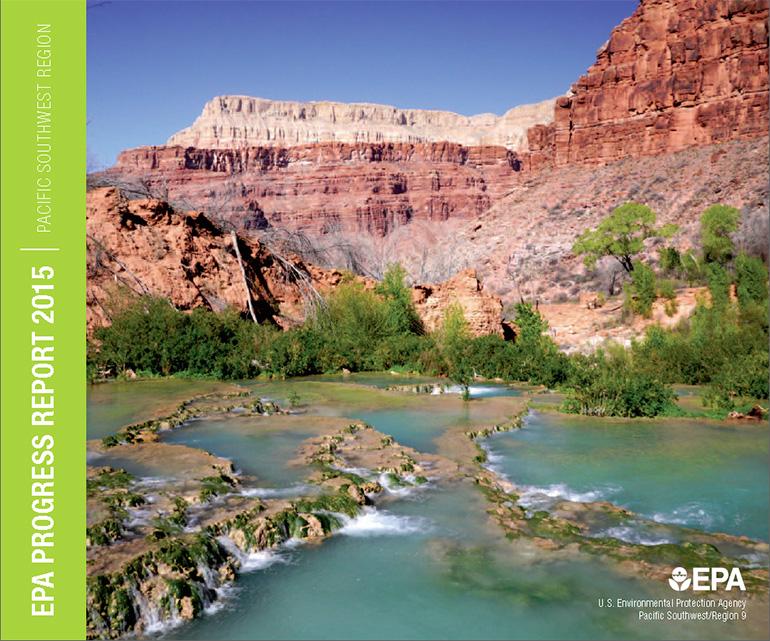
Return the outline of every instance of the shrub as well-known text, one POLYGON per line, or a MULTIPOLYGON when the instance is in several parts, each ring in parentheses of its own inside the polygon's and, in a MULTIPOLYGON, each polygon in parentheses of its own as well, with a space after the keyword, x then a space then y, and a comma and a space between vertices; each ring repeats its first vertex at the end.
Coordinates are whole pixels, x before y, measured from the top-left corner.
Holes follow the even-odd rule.
POLYGON ((663 272, 671 274, 676 274, 680 273, 683 267, 681 254, 676 247, 665 247, 660 251, 659 260, 660 267, 663 272))
POLYGON ((588 357, 576 357, 573 362, 571 387, 562 409, 568 412, 594 416, 643 417, 654 417, 664 412, 675 400, 674 392, 662 382, 651 375, 634 370, 626 352, 610 355, 600 350, 595 355, 588 357))
POLYGON ((657 296, 663 298, 670 300, 674 300, 676 297, 676 291, 674 282, 670 280, 657 280, 657 296))
POLYGON ((762 349, 725 361, 712 380, 705 398, 706 402, 721 409, 732 410, 736 407, 736 401, 740 399, 768 399, 768 353, 766 349, 762 349))
POLYGON ((423 330, 422 323, 413 304, 411 290, 406 283, 406 273, 403 267, 397 263, 388 266, 382 280, 374 290, 385 299, 385 313, 387 325, 391 334, 421 334, 423 330))
POLYGON ((743 309, 753 304, 766 304, 768 297, 768 273, 767 268, 761 260, 741 252, 735 260, 736 282, 736 290, 738 301, 743 309))
POLYGON ((471 350, 472 345, 469 328, 462 308, 457 302, 448 307, 445 313, 442 327, 439 333, 440 344, 447 366, 447 373, 450 379, 461 387, 464 399, 469 399, 469 387, 474 375, 474 371, 471 362, 472 355, 471 350))
POLYGON ((112 325, 95 330, 95 337, 99 344, 98 349, 91 348, 92 358, 96 366, 113 369, 117 375, 127 369, 158 375, 185 373, 189 375, 207 375, 222 378, 245 378, 255 376, 260 372, 253 360, 257 346, 272 330, 244 320, 232 310, 216 314, 204 309, 197 309, 188 314, 177 311, 163 298, 143 297, 124 307, 113 318, 112 325))

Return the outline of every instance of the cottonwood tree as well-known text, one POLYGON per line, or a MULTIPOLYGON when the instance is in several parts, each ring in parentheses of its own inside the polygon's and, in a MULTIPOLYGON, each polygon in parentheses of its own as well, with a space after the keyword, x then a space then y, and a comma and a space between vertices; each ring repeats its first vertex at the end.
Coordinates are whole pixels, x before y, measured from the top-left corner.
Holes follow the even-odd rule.
POLYGON ((645 240, 652 238, 667 238, 673 235, 678 229, 676 225, 670 224, 656 227, 656 214, 650 207, 639 203, 631 202, 619 206, 593 230, 589 229, 579 236, 572 249, 573 253, 583 257, 587 267, 593 268, 599 259, 609 256, 618 261, 626 273, 631 274, 634 269, 634 257, 643 251, 645 240))
POLYGON ((740 218, 740 213, 736 208, 717 204, 709 207, 703 212, 700 221, 701 245, 705 261, 718 263, 724 265, 732 259, 735 249, 731 234, 737 230, 740 218))

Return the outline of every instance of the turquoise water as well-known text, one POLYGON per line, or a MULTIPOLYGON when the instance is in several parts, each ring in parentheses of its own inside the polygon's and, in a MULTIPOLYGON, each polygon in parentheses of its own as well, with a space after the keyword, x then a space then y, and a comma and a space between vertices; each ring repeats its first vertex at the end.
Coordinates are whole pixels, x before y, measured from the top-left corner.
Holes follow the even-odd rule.
MULTIPOLYGON (((484 415, 484 406, 475 401, 467 404, 455 403, 453 407, 437 411, 433 409, 414 409, 348 410, 340 407, 340 413, 366 422, 372 425, 378 430, 392 436, 400 443, 424 452, 435 453, 437 449, 436 439, 450 428, 457 427, 469 428, 476 425, 487 425, 490 417, 484 415)), ((498 394, 508 396, 513 394, 498 394)))
POLYGON ((138 477, 155 477, 164 475, 164 468, 162 462, 157 462, 157 464, 149 464, 137 461, 129 457, 116 456, 108 450, 102 455, 89 454, 88 459, 88 464, 96 466, 109 466, 118 469, 122 468, 132 475, 138 477))
POLYGON ((492 466, 526 489, 525 496, 536 504, 556 495, 581 501, 608 500, 657 521, 768 540, 768 514, 769 494, 768 455, 770 436, 766 423, 738 425, 701 421, 613 421, 570 417, 532 412, 521 430, 495 435, 487 441, 492 466))
POLYGON ((219 389, 232 388, 229 384, 216 381, 172 379, 156 379, 96 384, 87 386, 87 439, 101 438, 115 433, 123 426, 151 418, 159 411, 167 414, 172 412, 179 403, 196 395, 213 392, 219 389))
POLYGON ((616 597, 641 598, 668 596, 660 587, 623 577, 592 559, 557 559, 495 538, 485 529, 486 517, 473 487, 455 487, 431 492, 420 501, 402 501, 389 506, 355 529, 338 534, 320 546, 308 545, 277 553, 268 567, 240 576, 236 590, 221 611, 170 631, 168 639, 511 639, 538 638, 601 639, 727 638, 732 633, 716 626, 638 624, 635 611, 604 611, 597 606, 597 596, 610 594, 616 597))
MULTIPOLYGON (((459 404, 455 403, 443 410, 429 409, 382 409, 364 410, 342 407, 337 408, 340 415, 350 416, 372 425, 378 430, 391 436, 400 443, 424 452, 435 453, 437 448, 435 440, 451 427, 469 427, 487 422, 487 417, 483 416, 484 407, 477 402, 459 404)), ((471 390, 473 399, 520 396, 522 391, 503 385, 486 385, 472 386, 471 390)), ((447 398, 454 401, 457 397, 451 393, 447 398)))
POLYGON ((184 428, 165 433, 162 440, 169 443, 179 443, 204 450, 233 461, 240 472, 255 477, 259 486, 278 488, 300 483, 308 474, 308 470, 300 466, 287 466, 286 462, 295 458, 299 445, 306 439, 318 433, 309 426, 307 430, 282 430, 266 428, 259 417, 230 417, 218 419, 214 418, 198 419, 187 424, 184 428))
MULTIPOLYGON (((526 541, 510 542, 490 520, 481 494, 471 483, 422 488, 398 502, 384 500, 321 545, 301 545, 263 554, 207 616, 162 633, 168 639, 432 639, 566 638, 571 639, 766 638, 762 624, 638 623, 636 610, 608 610, 597 607, 599 597, 634 598, 672 597, 666 584, 622 575, 614 564, 572 552, 541 551, 526 541)), ((688 519, 702 512, 713 520, 709 528, 767 537, 767 429, 680 421, 654 422, 595 421, 532 413, 521 430, 488 438, 493 463, 515 482, 588 498, 605 498, 644 513, 688 519), (680 510, 692 504, 695 511, 680 510)), ((303 482, 308 470, 287 465, 304 439, 316 433, 310 414, 319 408, 308 406, 308 429, 302 428, 303 414, 291 419, 299 426, 282 430, 257 417, 233 416, 195 420, 162 436, 164 441, 198 447, 230 459, 261 488, 290 488, 303 482)), ((322 405, 325 412, 363 420, 420 451, 435 451, 437 438, 451 427, 484 424, 500 410, 482 399, 464 405, 451 395, 444 410, 411 405, 405 410, 322 405)), ((153 394, 142 389, 148 404, 118 387, 104 386, 89 411, 90 420, 107 422, 88 427, 95 432, 116 428, 117 416, 141 415, 165 400, 160 385, 153 394)), ((491 386, 494 394, 511 394, 511 389, 491 386)))
POLYGON ((424 452, 432 453, 436 451, 435 439, 446 431, 447 427, 463 420, 463 412, 459 413, 450 411, 438 413, 425 410, 411 410, 403 409, 387 410, 353 411, 348 414, 373 426, 379 431, 392 436, 397 442, 424 452))

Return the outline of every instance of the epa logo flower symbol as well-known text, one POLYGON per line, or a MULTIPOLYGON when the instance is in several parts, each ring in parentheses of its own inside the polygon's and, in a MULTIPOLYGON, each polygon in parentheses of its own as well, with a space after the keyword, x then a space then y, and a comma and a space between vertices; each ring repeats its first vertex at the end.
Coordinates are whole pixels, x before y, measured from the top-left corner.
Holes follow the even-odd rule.
POLYGON ((689 588, 691 580, 687 575, 687 571, 681 567, 677 567, 673 569, 671 578, 668 579, 669 584, 672 589, 676 591, 683 591, 689 588))

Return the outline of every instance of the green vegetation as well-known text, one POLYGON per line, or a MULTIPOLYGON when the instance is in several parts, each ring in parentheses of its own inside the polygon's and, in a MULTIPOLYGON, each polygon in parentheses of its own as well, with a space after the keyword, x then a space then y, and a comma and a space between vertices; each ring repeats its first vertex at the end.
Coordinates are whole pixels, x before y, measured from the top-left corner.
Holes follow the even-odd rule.
POLYGON ((341 513, 353 517, 360 511, 360 507, 356 501, 349 494, 342 492, 335 494, 325 494, 314 498, 298 500, 295 504, 296 511, 307 513, 326 512, 341 513))
POLYGON ((107 545, 122 538, 124 533, 124 523, 129 514, 126 508, 142 506, 146 501, 143 496, 129 489, 133 481, 133 477, 124 470, 105 467, 91 478, 87 479, 87 498, 99 500, 107 515, 101 521, 94 523, 86 528, 87 545, 107 545))
POLYGON ((473 380, 474 371, 471 361, 471 352, 472 344, 467 322, 462 307, 456 302, 445 311, 444 321, 439 338, 439 344, 445 356, 447 365, 447 373, 450 379, 461 387, 463 400, 468 401, 470 397, 470 385, 473 380))
POLYGON ((226 474, 220 473, 220 475, 205 477, 200 480, 201 486, 199 497, 202 502, 208 501, 217 496, 229 493, 236 484, 235 480, 226 474))
POLYGON ((127 370, 158 375, 184 374, 194 376, 205 375, 226 379, 250 377, 260 373, 253 363, 254 343, 260 335, 265 334, 266 329, 245 322, 237 313, 230 311, 214 314, 199 308, 188 314, 177 311, 164 299, 143 296, 113 313, 111 327, 97 329, 94 336, 98 345, 98 352, 90 357, 96 369, 105 369, 119 374, 127 370))
POLYGON ((650 238, 657 237, 665 238, 671 236, 676 230, 676 226, 668 225, 656 228, 656 215, 647 205, 630 202, 617 207, 595 230, 587 230, 579 236, 573 247, 573 252, 577 255, 583 255, 586 266, 593 267, 599 259, 608 256, 614 257, 629 274, 635 269, 634 259, 644 248, 644 241, 650 238))
MULTIPOLYGON (((655 227, 656 213, 642 204, 628 203, 615 209, 596 229, 583 233, 573 249, 591 266, 604 256, 614 257, 628 273, 625 289, 625 310, 649 318, 656 299, 665 299, 665 313, 672 317, 677 311, 676 290, 678 279, 708 284, 709 295, 701 300, 694 314, 673 329, 650 326, 645 337, 628 348, 567 357, 548 335, 548 324, 532 305, 522 302, 514 306, 516 340, 507 342, 497 335, 472 336, 460 305, 449 305, 439 330, 426 334, 413 305, 402 267, 392 264, 377 287, 369 290, 351 276, 343 281, 303 325, 284 333, 273 327, 257 325, 230 311, 219 314, 203 310, 183 314, 162 300, 142 297, 114 312, 112 326, 98 330, 89 352, 92 371, 109 371, 116 375, 128 369, 153 375, 213 376, 218 378, 289 377, 341 371, 378 371, 391 369, 447 377, 462 388, 465 400, 475 376, 536 384, 567 391, 567 411, 604 416, 650 416, 675 412, 670 383, 710 385, 706 401, 720 411, 739 406, 747 400, 768 398, 767 266, 758 258, 735 252, 730 235, 739 222, 735 210, 718 205, 705 210, 701 221, 702 253, 665 247, 660 251, 659 268, 669 278, 663 279, 641 258, 646 239, 671 236, 674 226, 655 227)), ((213 477, 204 481, 203 500, 227 491, 225 483, 213 477)), ((291 407, 299 404, 299 397, 293 393, 288 400, 291 407)))
POLYGON ((733 260, 734 248, 729 234, 737 229, 739 217, 736 209, 717 205, 706 209, 701 220, 701 236, 703 244, 703 255, 699 260, 690 254, 708 284, 708 295, 700 300, 693 315, 673 329, 665 329, 655 326, 648 328, 645 339, 631 346, 635 370, 667 383, 708 384, 709 390, 705 399, 709 406, 722 410, 731 410, 757 399, 768 399, 768 268, 759 258, 740 253, 733 260), (730 294, 734 286, 735 298, 730 294))
POLYGON ((675 397, 673 391, 654 375, 639 371, 629 353, 621 349, 608 351, 598 350, 595 354, 588 357, 576 356, 571 363, 573 367, 570 391, 563 407, 566 412, 597 416, 617 416, 630 418, 643 417, 653 417, 663 413, 673 404, 675 397))
POLYGON ((653 304, 657 298, 656 279, 654 271, 643 262, 634 261, 634 268, 630 276, 631 280, 625 287, 625 305, 627 309, 633 313, 648 318, 651 316, 653 304))
POLYGON ((737 231, 740 217, 740 212, 735 208, 717 204, 706 209, 701 218, 701 247, 705 261, 724 265, 734 256, 734 244, 729 235, 737 231))

